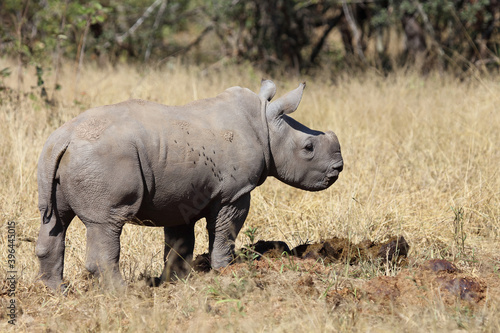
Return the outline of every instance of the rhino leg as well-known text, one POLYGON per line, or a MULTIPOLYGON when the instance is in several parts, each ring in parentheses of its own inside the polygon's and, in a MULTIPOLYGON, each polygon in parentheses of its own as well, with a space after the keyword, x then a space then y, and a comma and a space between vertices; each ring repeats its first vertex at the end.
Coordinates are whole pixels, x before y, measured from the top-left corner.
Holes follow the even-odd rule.
POLYGON ((217 269, 227 266, 233 261, 234 255, 235 240, 248 214, 250 203, 250 193, 239 198, 238 200, 230 204, 222 206, 215 214, 207 219, 207 228, 209 235, 209 249, 212 268, 217 269))
POLYGON ((62 283, 64 262, 65 246, 65 238, 67 229, 75 215, 64 203, 62 198, 58 198, 56 202, 60 208, 54 210, 49 222, 45 224, 42 222, 35 250, 40 262, 39 278, 50 288, 55 290, 60 288, 65 289, 62 283))
POLYGON ((164 258, 165 266, 160 279, 160 282, 171 281, 173 277, 182 278, 188 275, 191 269, 195 241, 194 228, 194 224, 189 224, 173 227, 164 227, 165 241, 165 247, 164 258))
POLYGON ((86 263, 86 269, 94 275, 103 279, 104 283, 110 286, 123 286, 124 284, 119 268, 120 248, 120 240, 123 224, 116 223, 94 223, 84 222, 87 230, 86 263))

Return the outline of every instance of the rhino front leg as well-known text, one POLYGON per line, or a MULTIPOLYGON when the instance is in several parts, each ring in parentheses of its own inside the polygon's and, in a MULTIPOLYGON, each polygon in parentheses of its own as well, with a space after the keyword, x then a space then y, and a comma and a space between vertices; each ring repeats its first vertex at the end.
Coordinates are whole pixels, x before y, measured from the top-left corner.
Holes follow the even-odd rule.
POLYGON ((188 275, 191 269, 195 241, 194 228, 194 224, 189 224, 173 227, 164 227, 165 241, 164 261, 165 263, 164 269, 160 278, 160 282, 171 281, 173 277, 182 278, 188 275))
POLYGON ((85 223, 87 231, 87 241, 86 252, 87 250, 86 266, 87 270, 96 276, 101 277, 106 284, 110 286, 123 286, 124 284, 119 268, 120 248, 120 238, 123 226, 122 224, 100 223, 85 223))
POLYGON ((250 203, 250 192, 241 197, 236 201, 230 204, 222 206, 220 210, 213 216, 207 219, 207 228, 209 235, 209 249, 212 268, 217 269, 228 266, 233 261, 234 257, 235 240, 248 214, 250 203))

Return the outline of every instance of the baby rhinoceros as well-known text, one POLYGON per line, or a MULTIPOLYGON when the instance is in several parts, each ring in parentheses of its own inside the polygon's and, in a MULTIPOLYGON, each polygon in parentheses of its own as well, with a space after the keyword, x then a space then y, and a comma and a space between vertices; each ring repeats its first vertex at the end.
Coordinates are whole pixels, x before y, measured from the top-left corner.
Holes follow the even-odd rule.
POLYGON ((55 289, 62 287, 66 231, 75 214, 85 224, 87 237, 86 267, 92 274, 108 276, 111 282, 123 283, 119 268, 120 236, 125 223, 164 227, 165 238, 164 267, 160 282, 184 275, 190 270, 195 239, 194 224, 202 218, 206 218, 209 237, 210 262, 214 269, 225 267, 233 260, 235 239, 247 216, 250 204, 250 192, 265 181, 268 176, 272 176, 291 186, 310 191, 324 190, 335 182, 344 166, 338 139, 332 131, 323 132, 310 129, 288 116, 299 106, 305 83, 271 103, 277 88, 271 80, 263 80, 258 95, 242 87, 232 87, 215 97, 193 102, 184 106, 168 106, 141 100, 134 100, 90 109, 63 125, 50 136, 43 148, 38 165, 39 207, 42 223, 35 251, 40 261, 40 277, 48 287, 55 289))

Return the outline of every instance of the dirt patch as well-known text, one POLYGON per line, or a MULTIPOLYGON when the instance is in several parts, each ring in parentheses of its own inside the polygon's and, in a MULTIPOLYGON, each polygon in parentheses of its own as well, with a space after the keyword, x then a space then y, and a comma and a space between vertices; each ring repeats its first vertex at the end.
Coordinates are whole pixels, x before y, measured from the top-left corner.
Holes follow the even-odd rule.
MULTIPOLYGON (((319 297, 322 293, 328 303, 336 307, 348 299, 360 302, 365 301, 378 304, 392 304, 424 306, 436 301, 451 305, 462 302, 472 306, 483 304, 487 294, 487 280, 468 275, 451 262, 441 259, 428 260, 419 265, 414 264, 408 267, 408 258, 409 246, 403 236, 393 236, 386 242, 378 243, 367 240, 355 244, 346 239, 335 237, 316 243, 300 245, 292 249, 283 241, 259 241, 241 249, 235 263, 220 271, 221 275, 228 276, 250 268, 254 271, 257 277, 262 277, 271 272, 298 271, 305 272, 294 283, 299 294, 319 297), (324 291, 318 291, 315 275, 326 274, 338 267, 347 264, 355 271, 357 266, 367 262, 378 267, 389 263, 400 272, 394 276, 384 275, 365 280, 356 278, 347 284, 324 291)), ((210 271, 210 261, 207 253, 197 257, 194 263, 194 270, 201 272, 210 271)))
POLYGON ((445 260, 429 260, 420 266, 409 269, 403 269, 400 273, 395 276, 380 276, 367 281, 362 287, 363 295, 372 301, 382 303, 388 301, 399 303, 418 305, 439 300, 448 305, 452 305, 459 301, 465 301, 471 304, 479 304, 486 297, 486 285, 485 281, 479 278, 469 276, 455 267, 455 265, 445 260))

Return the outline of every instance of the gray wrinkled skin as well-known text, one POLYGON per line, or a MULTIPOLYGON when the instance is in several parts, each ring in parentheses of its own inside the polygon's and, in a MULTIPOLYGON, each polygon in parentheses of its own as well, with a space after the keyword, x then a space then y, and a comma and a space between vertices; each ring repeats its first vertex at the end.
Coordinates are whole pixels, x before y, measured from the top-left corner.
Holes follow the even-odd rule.
POLYGON ((234 241, 247 216, 250 204, 250 192, 271 175, 289 185, 309 191, 319 191, 327 188, 336 181, 343 167, 339 141, 334 133, 312 130, 287 116, 298 108, 305 84, 270 103, 277 89, 272 81, 263 80, 259 95, 240 87, 229 88, 214 98, 197 101, 183 106, 167 106, 141 100, 130 100, 122 103, 90 109, 57 129, 47 140, 40 157, 38 167, 39 206, 42 222, 36 249, 40 262, 40 278, 53 290, 62 286, 66 230, 76 214, 87 228, 86 267, 91 273, 107 277, 114 284, 123 282, 119 269, 120 237, 124 223, 165 227, 165 268, 161 277, 162 281, 171 279, 174 275, 182 276, 189 272, 194 246, 194 225, 200 218, 206 218, 212 267, 216 269, 227 266, 233 259, 234 241))

